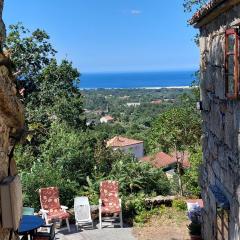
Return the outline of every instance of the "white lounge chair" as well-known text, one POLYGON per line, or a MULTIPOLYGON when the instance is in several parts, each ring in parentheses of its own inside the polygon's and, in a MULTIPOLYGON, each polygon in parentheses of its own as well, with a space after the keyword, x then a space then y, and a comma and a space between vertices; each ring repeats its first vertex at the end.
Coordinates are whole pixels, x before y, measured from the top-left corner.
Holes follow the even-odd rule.
POLYGON ((79 226, 87 224, 91 224, 93 229, 93 222, 91 216, 91 211, 89 202, 88 197, 76 197, 74 200, 74 206, 75 218, 77 231, 79 226))

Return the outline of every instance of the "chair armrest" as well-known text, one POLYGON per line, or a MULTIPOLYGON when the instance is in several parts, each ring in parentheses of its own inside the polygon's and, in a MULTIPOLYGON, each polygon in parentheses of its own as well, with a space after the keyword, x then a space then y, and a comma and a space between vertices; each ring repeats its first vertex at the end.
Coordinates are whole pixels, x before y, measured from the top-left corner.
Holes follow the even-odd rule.
POLYGON ((45 219, 45 222, 47 218, 47 214, 49 213, 49 211, 44 209, 40 209, 40 214, 42 214, 42 219, 45 219))
POLYGON ((40 209, 40 213, 45 214, 49 213, 49 211, 44 209, 40 209))
POLYGON ((69 207, 61 205, 61 208, 65 210, 69 209, 67 208, 69 207))
POLYGON ((65 210, 65 211, 69 208, 66 206, 62 206, 61 204, 61 209, 65 210))

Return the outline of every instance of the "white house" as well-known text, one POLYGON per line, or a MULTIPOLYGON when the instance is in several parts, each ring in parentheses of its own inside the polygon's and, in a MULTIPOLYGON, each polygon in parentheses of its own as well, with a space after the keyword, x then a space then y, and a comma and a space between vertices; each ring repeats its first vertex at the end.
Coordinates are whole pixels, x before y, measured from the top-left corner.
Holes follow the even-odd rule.
POLYGON ((139 102, 133 102, 125 104, 129 107, 134 106, 132 107, 140 106, 142 104, 139 102))
POLYGON ((114 118, 112 116, 108 115, 105 116, 100 118, 100 122, 103 123, 107 123, 115 121, 114 120, 114 118))
POLYGON ((118 149, 122 150, 127 153, 131 153, 137 158, 142 158, 144 154, 144 152, 143 141, 136 140, 123 137, 119 136, 116 136, 108 141, 107 142, 107 147, 110 147, 114 149, 118 149))

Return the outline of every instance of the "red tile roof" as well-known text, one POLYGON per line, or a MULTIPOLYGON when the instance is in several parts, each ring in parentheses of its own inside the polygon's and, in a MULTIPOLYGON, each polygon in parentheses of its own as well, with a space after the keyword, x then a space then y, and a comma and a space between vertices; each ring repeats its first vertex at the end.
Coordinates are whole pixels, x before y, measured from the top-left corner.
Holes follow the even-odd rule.
POLYGON ((107 120, 107 121, 111 121, 115 119, 111 116, 109 115, 105 115, 107 116, 101 117, 103 118, 107 120))
POLYGON ((208 15, 212 10, 227 0, 211 0, 208 4, 204 5, 201 9, 196 12, 190 20, 189 22, 191 25, 196 23, 201 20, 204 16, 208 15))
POLYGON ((176 162, 173 158, 173 157, 163 152, 160 152, 152 156, 146 156, 140 159, 140 161, 147 162, 158 168, 166 167, 167 166, 176 162))
MULTIPOLYGON (((159 152, 154 155, 150 156, 146 156, 140 159, 140 161, 145 162, 147 162, 158 168, 163 168, 168 166, 177 162, 176 155, 175 153, 169 154, 167 154, 163 152, 159 152)), ((190 167, 190 164, 188 160, 189 154, 185 152, 183 162, 183 167, 186 168, 190 167)))
POLYGON ((116 136, 108 141, 107 142, 107 147, 122 147, 132 145, 143 143, 143 141, 136 140, 123 137, 119 136, 116 136))

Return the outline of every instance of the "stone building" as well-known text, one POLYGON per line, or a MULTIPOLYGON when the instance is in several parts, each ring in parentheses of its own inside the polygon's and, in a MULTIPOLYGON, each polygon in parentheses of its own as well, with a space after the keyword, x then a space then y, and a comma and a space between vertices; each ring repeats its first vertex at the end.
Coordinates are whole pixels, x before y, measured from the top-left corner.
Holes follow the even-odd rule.
MULTIPOLYGON (((24 122, 23 113, 23 109, 22 105, 18 99, 16 95, 17 91, 12 77, 10 73, 8 68, 1 64, 0 65, 0 181, 8 175, 9 161, 9 150, 11 149, 13 142, 13 138, 15 138, 23 128, 24 122)), ((2 228, 1 220, 2 215, 1 202, 1 195, 0 198, 0 240, 9 240, 10 230, 2 228)), ((2 19, 3 0, 0 0, 0 42, 1 46, 5 36, 5 28, 2 19)), ((0 55, 0 64, 2 59, 2 55, 0 55)))
POLYGON ((200 83, 201 95, 201 102, 200 106, 202 111, 203 129, 202 146, 203 144, 203 163, 201 171, 200 183, 202 190, 202 197, 204 202, 203 219, 203 238, 206 240, 221 239, 240 240, 240 61, 240 44, 239 40, 240 32, 240 0, 213 0, 197 12, 189 22, 200 30, 200 40, 199 38, 201 57, 201 79, 200 83))

